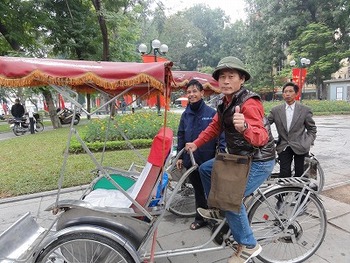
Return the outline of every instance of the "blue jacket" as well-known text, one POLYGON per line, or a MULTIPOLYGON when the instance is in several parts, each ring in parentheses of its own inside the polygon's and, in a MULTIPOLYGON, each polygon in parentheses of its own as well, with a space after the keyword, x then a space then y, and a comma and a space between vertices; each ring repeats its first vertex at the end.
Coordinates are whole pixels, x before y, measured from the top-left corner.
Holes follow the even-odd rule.
MULTIPOLYGON (((177 135, 177 150, 178 152, 184 148, 187 142, 193 142, 203 130, 205 130, 210 123, 211 123, 212 119, 216 113, 216 110, 206 105, 204 101, 202 100, 198 109, 194 112, 190 107, 190 105, 187 106, 181 117, 177 135)), ((206 161, 215 157, 218 139, 214 139, 203 145, 194 152, 194 157, 197 164, 199 165, 206 161)), ((185 152, 182 157, 184 167, 188 169, 192 166, 189 155, 185 152)), ((225 150, 226 145, 223 133, 219 139, 219 146, 218 150, 222 152, 226 151, 225 150)))

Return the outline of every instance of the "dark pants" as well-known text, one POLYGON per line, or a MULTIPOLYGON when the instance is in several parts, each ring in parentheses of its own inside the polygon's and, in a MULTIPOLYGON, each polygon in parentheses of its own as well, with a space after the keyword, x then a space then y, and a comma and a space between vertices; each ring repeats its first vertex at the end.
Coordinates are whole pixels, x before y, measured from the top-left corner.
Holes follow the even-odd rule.
POLYGON ((202 221, 204 220, 202 216, 197 212, 197 208, 202 208, 207 209, 207 202, 204 191, 200 176, 198 170, 199 169, 195 170, 189 175, 189 179, 191 183, 193 186, 195 195, 196 213, 195 220, 198 221, 202 221))
POLYGON ((295 154, 293 150, 288 146, 285 150, 280 153, 278 157, 280 162, 280 177, 284 178, 285 177, 291 177, 291 166, 294 156, 294 163, 295 175, 296 177, 300 177, 304 172, 304 165, 305 155, 307 154, 299 155, 295 154))

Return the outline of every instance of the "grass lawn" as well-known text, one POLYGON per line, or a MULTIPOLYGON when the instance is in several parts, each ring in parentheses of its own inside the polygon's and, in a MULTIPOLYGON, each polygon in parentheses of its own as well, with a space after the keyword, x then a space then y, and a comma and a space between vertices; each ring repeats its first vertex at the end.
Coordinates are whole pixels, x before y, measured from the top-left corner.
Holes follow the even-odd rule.
MULTIPOLYGON (((65 128, 18 137, 12 139, 0 141, 0 158, 1 162, 0 177, 0 198, 57 189, 59 176, 61 171, 64 158, 64 154, 68 136, 69 128, 65 128)), ((68 187, 90 183, 94 176, 90 171, 96 167, 87 154, 79 154, 77 155, 69 155, 68 161, 66 166, 63 187, 68 187)), ((105 152, 103 159, 103 165, 127 169, 133 161, 138 164, 143 165, 143 162, 134 151, 129 150, 127 151, 117 151, 105 152)), ((148 155, 149 149, 137 150, 144 156, 148 155)), ((94 155, 98 161, 101 162, 102 154, 98 153, 94 155)), ((78 131, 80 126, 77 126, 78 131)))

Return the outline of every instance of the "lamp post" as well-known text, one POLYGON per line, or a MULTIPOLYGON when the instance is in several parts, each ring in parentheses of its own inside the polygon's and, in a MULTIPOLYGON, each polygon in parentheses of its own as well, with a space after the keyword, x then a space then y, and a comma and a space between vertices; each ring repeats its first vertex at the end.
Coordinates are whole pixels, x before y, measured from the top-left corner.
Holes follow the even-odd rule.
POLYGON ((297 68, 293 69, 293 79, 296 78, 297 78, 298 85, 299 89, 297 99, 301 98, 300 99, 300 103, 302 100, 302 90, 304 82, 304 80, 306 76, 306 69, 304 68, 310 64, 311 60, 306 58, 302 57, 304 58, 298 58, 296 62, 295 60, 290 61, 290 66, 294 67, 297 66, 297 68))
MULTIPOLYGON (((142 54, 144 62, 156 62, 158 61, 158 57, 156 56, 161 55, 159 56, 165 55, 168 51, 168 47, 166 44, 162 44, 158 39, 154 39, 150 44, 150 49, 147 53, 147 50, 148 48, 146 44, 141 43, 138 48, 138 51, 142 54), (153 60, 146 60, 146 55, 149 55, 152 54, 151 58, 153 58, 153 60)), ((161 95, 157 94, 157 111, 158 115, 161 115, 160 110, 160 96, 161 95)), ((160 60, 163 61, 164 61, 164 59, 160 60)))

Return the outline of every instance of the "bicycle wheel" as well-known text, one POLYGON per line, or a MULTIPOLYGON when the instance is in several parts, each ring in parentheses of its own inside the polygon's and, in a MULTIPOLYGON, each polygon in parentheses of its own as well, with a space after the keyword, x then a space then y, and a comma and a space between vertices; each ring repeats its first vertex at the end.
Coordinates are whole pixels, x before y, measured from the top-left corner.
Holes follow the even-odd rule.
POLYGON ((317 187, 318 188, 313 189, 319 193, 322 191, 324 186, 325 180, 324 172, 320 164, 316 158, 315 157, 311 158, 307 157, 305 159, 305 176, 311 180, 311 183, 315 184, 317 187))
POLYGON ((88 262, 93 263, 108 263, 112 262, 129 263, 133 263, 135 262, 126 249, 116 242, 99 234, 82 232, 75 233, 70 233, 59 237, 43 250, 35 262, 38 263, 54 262, 59 263, 67 263, 69 262, 84 263, 88 262))
POLYGON ((256 200, 249 212, 248 216, 256 239, 263 249, 258 258, 262 261, 268 263, 292 263, 303 262, 314 254, 323 242, 325 236, 327 224, 325 209, 320 201, 312 191, 309 197, 305 202, 306 195, 300 195, 302 187, 281 187, 268 192, 256 200))
POLYGON ((25 134, 26 130, 19 126, 20 125, 16 125, 13 127, 13 131, 16 136, 20 136, 25 134))
MULTIPOLYGON (((194 189, 192 185, 187 178, 181 186, 175 195, 169 207, 169 211, 174 214, 183 217, 194 217, 196 213, 196 207, 195 202, 194 189)), ((176 181, 170 181, 168 185, 167 192, 168 197, 172 194, 178 182, 176 181)))
POLYGON ((36 124, 35 130, 36 132, 40 132, 44 130, 44 125, 41 121, 37 121, 36 124))

